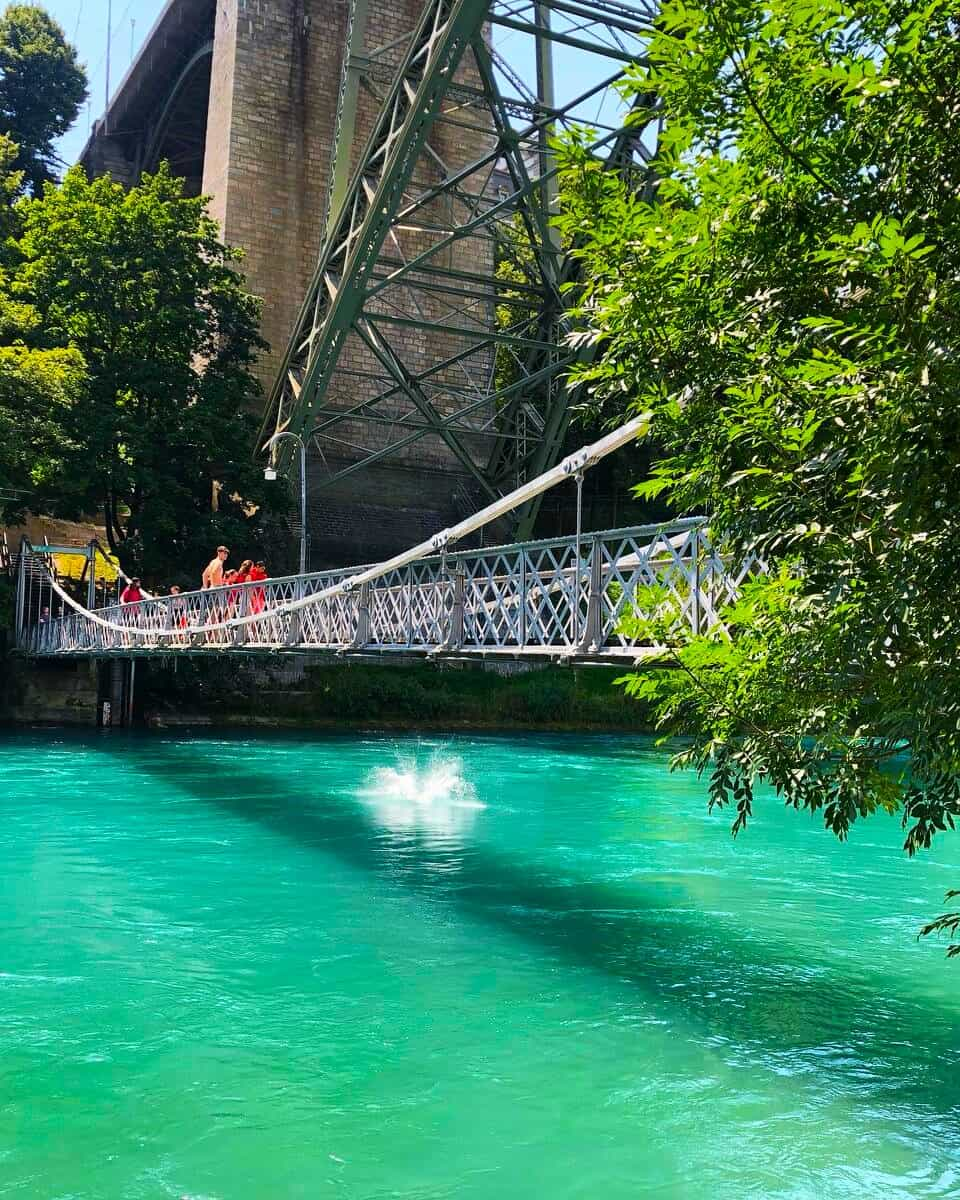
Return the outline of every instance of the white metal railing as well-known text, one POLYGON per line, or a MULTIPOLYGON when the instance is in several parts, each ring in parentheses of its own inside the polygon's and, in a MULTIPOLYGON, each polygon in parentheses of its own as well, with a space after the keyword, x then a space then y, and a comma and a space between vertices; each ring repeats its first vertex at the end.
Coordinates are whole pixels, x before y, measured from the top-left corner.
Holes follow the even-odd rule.
POLYGON ((612 659, 635 656, 638 646, 621 629, 624 615, 668 598, 678 618, 696 632, 717 628, 723 607, 737 597, 743 578, 760 567, 755 559, 730 567, 709 543, 703 519, 690 519, 660 526, 645 526, 475 550, 435 554, 364 579, 372 569, 360 567, 240 584, 145 600, 134 605, 104 607, 91 614, 78 610, 21 628, 20 646, 35 655, 165 654, 289 649, 350 651, 571 656, 612 659))
POLYGON ((761 567, 755 559, 727 565, 708 540, 703 518, 583 535, 580 530, 580 497, 585 470, 648 430, 650 415, 644 413, 450 528, 380 564, 227 586, 164 597, 148 596, 137 604, 96 607, 96 545, 88 546, 88 599, 85 607, 61 585, 51 564, 56 547, 21 544, 15 633, 19 647, 34 655, 88 655, 296 649, 311 650, 616 657, 636 655, 638 647, 624 631, 623 617, 652 605, 698 632, 717 628, 724 605, 735 598, 745 575, 761 567), (570 478, 577 483, 577 532, 574 536, 468 551, 448 550, 466 536, 570 478))

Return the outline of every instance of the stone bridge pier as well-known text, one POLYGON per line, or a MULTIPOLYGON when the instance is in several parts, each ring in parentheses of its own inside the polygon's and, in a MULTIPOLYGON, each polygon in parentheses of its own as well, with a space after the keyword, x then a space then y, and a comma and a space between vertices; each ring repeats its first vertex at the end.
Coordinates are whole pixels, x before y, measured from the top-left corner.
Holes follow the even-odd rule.
MULTIPOLYGON (((244 250, 243 268, 251 290, 263 299, 262 332, 270 347, 258 366, 265 391, 270 391, 317 259, 325 224, 341 82, 348 39, 349 0, 169 0, 80 157, 91 175, 107 174, 130 186, 166 158, 192 195, 207 194, 225 242, 244 250)), ((322 481, 362 455, 351 445, 329 445, 310 465, 312 566, 377 560, 461 518, 478 504, 474 481, 440 443, 422 440, 404 457, 385 460, 346 477, 331 488, 320 488, 322 481)), ((418 0, 367 0, 369 36, 381 47, 396 43, 398 59, 419 10, 418 0)), ((360 94, 353 157, 371 125, 377 102, 375 83, 360 94)), ((450 164, 471 160, 477 145, 437 145, 450 164)))

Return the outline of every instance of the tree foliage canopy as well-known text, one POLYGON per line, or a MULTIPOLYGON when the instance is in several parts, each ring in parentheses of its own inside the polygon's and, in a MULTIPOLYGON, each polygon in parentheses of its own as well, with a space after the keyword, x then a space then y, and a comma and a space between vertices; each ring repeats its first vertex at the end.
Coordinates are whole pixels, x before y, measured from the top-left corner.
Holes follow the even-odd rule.
POLYGON ((12 4, 0 16, 0 128, 18 147, 15 164, 35 193, 56 176, 53 142, 70 128, 87 96, 86 76, 73 46, 68 43, 61 28, 43 9, 33 5, 12 4))
POLYGON ((50 354, 62 347, 79 356, 86 368, 80 400, 57 411, 61 440, 57 469, 55 510, 67 515, 104 510, 108 542, 124 562, 148 574, 170 571, 189 553, 202 556, 211 542, 251 536, 250 510, 262 502, 263 481, 250 456, 256 433, 252 411, 260 391, 251 370, 258 347, 258 301, 246 292, 235 266, 237 254, 223 246, 202 199, 183 198, 180 182, 164 167, 129 191, 105 177, 89 182, 81 168, 71 169, 62 185, 17 205, 21 228, 9 289, 13 300, 35 316, 23 339, 32 349, 50 354), (211 511, 215 485, 219 490, 219 508, 211 511))
MULTIPOLYGON (((166 165, 129 191, 105 177, 90 182, 78 166, 58 185, 50 181, 53 138, 66 131, 85 95, 84 74, 58 26, 39 8, 13 5, 0 17, 0 128, 5 120, 11 136, 0 135, 0 516, 13 520, 31 509, 68 517, 104 515, 108 541, 125 567, 164 582, 193 575, 219 541, 233 541, 250 553, 264 551, 268 530, 262 477, 252 461, 259 387, 252 368, 260 348, 258 301, 245 290, 236 253, 224 246, 203 199, 187 198, 166 165), (33 184, 33 195, 23 195, 25 178, 33 184)), ((286 497, 273 495, 274 507, 285 508, 286 497)))
POLYGON ((669 637, 677 670, 630 678, 629 691, 657 699, 664 729, 692 737, 680 763, 710 772, 712 802, 736 804, 736 830, 749 820, 757 781, 771 784, 790 806, 822 811, 828 827, 844 838, 855 820, 879 809, 901 809, 910 853, 960 818, 960 508, 960 370, 956 349, 960 298, 960 4, 947 0, 918 4, 887 0, 665 0, 647 65, 635 69, 631 88, 659 95, 666 123, 653 166, 659 180, 655 204, 645 203, 592 163, 576 140, 564 149, 564 234, 581 241, 587 287, 578 313, 599 353, 582 374, 600 411, 620 416, 626 406, 652 410, 663 455, 641 492, 666 495, 681 512, 708 512, 713 532, 733 555, 755 549, 770 566, 733 611, 734 639, 669 637))
POLYGON ((14 200, 22 185, 22 173, 13 170, 18 148, 0 134, 0 236, 5 242, 0 247, 0 494, 0 517, 16 517, 31 497, 43 496, 49 487, 57 485, 66 456, 78 449, 64 433, 72 409, 79 404, 84 393, 86 370, 82 355, 75 349, 63 347, 39 348, 26 345, 39 326, 39 315, 31 305, 14 298, 11 292, 12 265, 16 260, 15 234, 19 226, 14 200))

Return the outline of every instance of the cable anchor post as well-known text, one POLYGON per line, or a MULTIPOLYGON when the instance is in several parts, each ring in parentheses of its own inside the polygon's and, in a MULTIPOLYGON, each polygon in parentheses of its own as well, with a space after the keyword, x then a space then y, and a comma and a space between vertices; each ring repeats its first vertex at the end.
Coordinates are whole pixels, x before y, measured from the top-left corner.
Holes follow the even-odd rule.
POLYGON ((364 581, 360 586, 357 593, 357 617, 355 633, 350 646, 351 650, 359 650, 368 645, 371 640, 372 632, 370 607, 371 603, 371 590, 369 581, 364 581))
POLYGON ((581 597, 583 578, 581 553, 582 531, 582 495, 584 479, 584 465, 578 464, 574 472, 576 487, 576 525, 574 586, 572 600, 572 609, 574 620, 572 643, 575 649, 580 649, 583 641, 581 629, 581 597))
POLYGON ((447 625, 446 635, 443 642, 439 648, 445 650, 454 650, 462 647, 464 632, 464 609, 465 573, 462 562, 458 562, 452 573, 447 566, 447 551, 444 545, 441 566, 442 577, 451 583, 451 603, 447 625))

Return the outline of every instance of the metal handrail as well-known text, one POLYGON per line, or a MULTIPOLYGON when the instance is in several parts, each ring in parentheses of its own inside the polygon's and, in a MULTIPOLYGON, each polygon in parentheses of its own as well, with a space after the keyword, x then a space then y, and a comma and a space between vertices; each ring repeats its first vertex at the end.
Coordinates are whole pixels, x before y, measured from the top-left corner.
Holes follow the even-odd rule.
POLYGON ((723 630, 722 607, 737 596, 743 577, 762 566, 754 560, 736 564, 725 560, 709 542, 702 523, 687 522, 686 530, 670 534, 671 524, 595 533, 584 539, 582 557, 578 557, 575 537, 522 544, 510 552, 499 546, 460 557, 455 566, 436 556, 397 567, 367 583, 344 590, 350 573, 322 572, 307 580, 296 577, 248 582, 105 608, 92 615, 76 612, 27 631, 26 649, 38 654, 169 653, 201 651, 307 649, 516 654, 531 653, 588 654, 611 659, 634 653, 633 643, 620 627, 622 615, 635 609, 644 588, 651 583, 661 584, 661 597, 643 601, 697 631, 723 630), (293 609, 292 599, 314 600, 312 607, 293 609))
MULTIPOLYGON (((610 657, 630 653, 630 641, 620 630, 620 619, 642 587, 659 581, 675 601, 676 617, 696 631, 723 627, 719 608, 736 594, 743 577, 759 563, 726 564, 708 541, 705 518, 697 517, 589 534, 561 536, 469 550, 452 550, 455 542, 568 478, 581 483, 584 470, 629 441, 647 425, 645 416, 634 420, 463 521, 383 563, 237 583, 96 609, 82 606, 62 588, 54 573, 47 574, 46 586, 72 613, 52 620, 24 620, 22 599, 18 609, 18 634, 29 653, 170 653, 178 650, 284 648, 411 650, 422 652, 599 654, 610 657)), ((25 539, 22 564, 28 551, 50 555, 25 539)), ((90 542, 87 550, 95 562, 97 546, 90 542)))
MULTIPOLYGON (((356 586, 364 586, 391 572, 427 557, 431 551, 446 552, 446 547, 510 512, 570 478, 581 479, 584 471, 623 446, 646 433, 652 416, 644 412, 595 442, 570 455, 555 467, 527 482, 464 520, 384 562, 343 576, 335 586, 303 596, 301 584, 299 597, 290 600, 275 610, 275 615, 291 615, 334 596, 339 591, 348 592, 356 586)), ((136 627, 125 627, 109 621, 78 604, 51 577, 51 585, 62 601, 97 625, 134 638, 148 636, 136 627)), ((216 622, 215 628, 236 628, 258 623, 266 619, 262 612, 216 622)), ((207 628, 190 626, 190 634, 209 632, 207 628)), ((165 631, 165 636, 173 636, 172 632, 165 631)))

